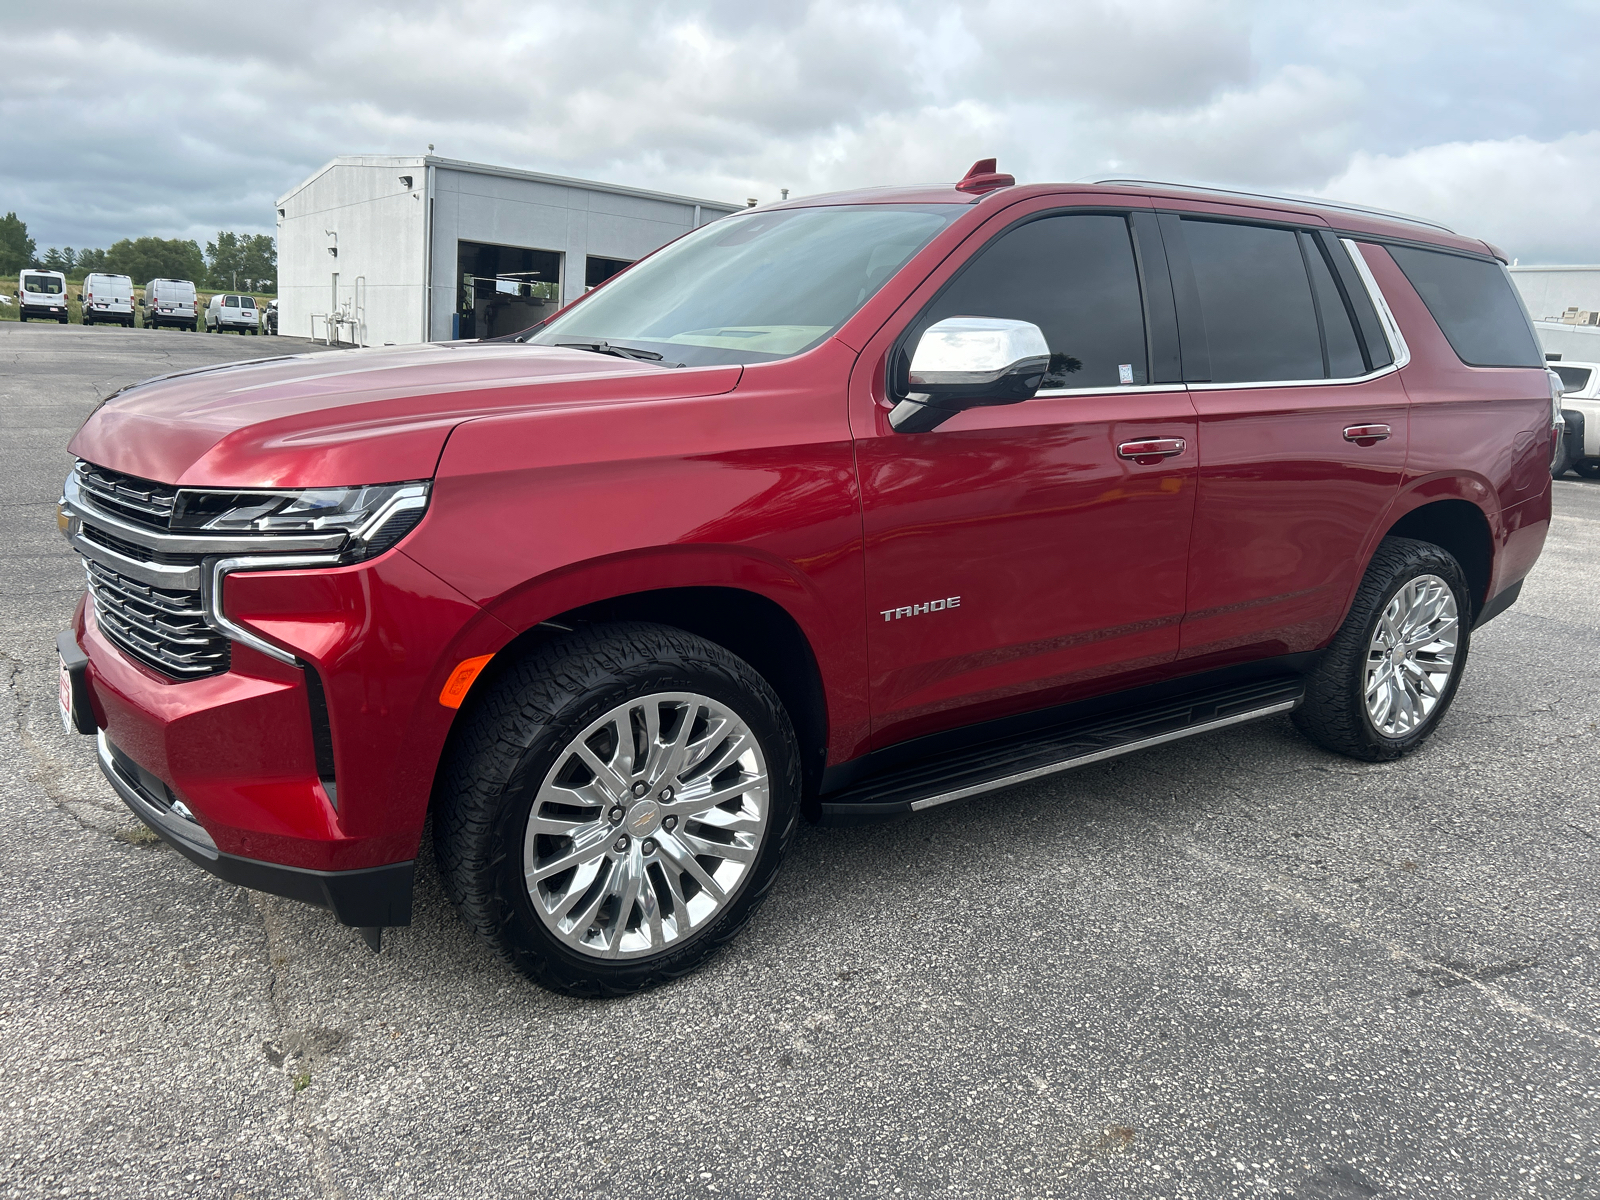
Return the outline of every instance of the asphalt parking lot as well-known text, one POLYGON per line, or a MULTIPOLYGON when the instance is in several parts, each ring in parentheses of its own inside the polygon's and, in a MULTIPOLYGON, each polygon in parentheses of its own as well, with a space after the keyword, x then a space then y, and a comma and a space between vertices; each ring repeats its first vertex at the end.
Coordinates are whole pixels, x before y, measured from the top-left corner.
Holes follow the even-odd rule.
POLYGON ((1582 1197, 1600 1193, 1600 483, 1558 482, 1551 540, 1518 605, 1478 634, 1456 708, 1424 751, 1398 764, 1363 765, 1313 749, 1282 718, 1157 749, 883 827, 804 831, 766 908, 738 942, 697 976, 629 1000, 581 1002, 537 991, 491 959, 452 914, 425 853, 413 927, 388 932, 378 955, 320 911, 221 884, 149 838, 98 776, 89 739, 64 735, 55 708, 54 634, 68 624, 83 578, 52 519, 70 435, 101 396, 130 381, 184 366, 307 348, 289 340, 0 324, 1 646, 8 685, 0 763, 0 1196, 299 1197, 1582 1197))

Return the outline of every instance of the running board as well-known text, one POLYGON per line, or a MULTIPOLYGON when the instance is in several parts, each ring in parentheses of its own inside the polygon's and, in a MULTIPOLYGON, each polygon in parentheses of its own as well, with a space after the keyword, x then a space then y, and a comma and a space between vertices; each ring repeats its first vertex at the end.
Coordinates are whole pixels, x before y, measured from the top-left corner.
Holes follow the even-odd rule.
POLYGON ((1164 743, 1292 710, 1304 697, 1304 685, 1300 677, 1283 677, 1196 692, 1141 708, 1040 729, 958 751, 927 757, 898 770, 882 773, 820 799, 821 817, 824 824, 848 824, 916 811, 1011 786, 1164 743))

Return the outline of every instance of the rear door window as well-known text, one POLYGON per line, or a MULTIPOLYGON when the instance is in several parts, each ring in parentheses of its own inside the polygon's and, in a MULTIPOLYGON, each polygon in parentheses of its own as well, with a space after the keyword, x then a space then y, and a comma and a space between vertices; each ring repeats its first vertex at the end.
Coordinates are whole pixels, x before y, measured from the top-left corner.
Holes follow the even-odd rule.
POLYGON ((1215 221, 1184 219, 1181 224, 1198 294, 1200 313, 1210 354, 1210 381, 1220 383, 1287 381, 1326 378, 1316 305, 1297 234, 1294 230, 1215 221))
POLYGON ((254 309, 256 305, 252 297, 241 297, 239 302, 241 307, 245 309, 254 309))
POLYGON ((225 296, 223 303, 224 307, 236 308, 239 307, 239 298, 235 296, 225 296))
POLYGON ((1330 378, 1352 378, 1365 374, 1367 369, 1351 316, 1318 240, 1308 233, 1302 232, 1298 236, 1311 278, 1313 295, 1324 334, 1326 353, 1326 376, 1330 378))
POLYGON ((1504 267, 1500 263, 1451 253, 1391 245, 1387 249, 1421 297, 1462 363, 1474 366, 1532 367, 1545 365, 1543 356, 1526 312, 1504 267))
POLYGON ((1042 384, 1045 389, 1102 388, 1146 384, 1150 381, 1140 281, 1127 217, 1119 214, 1079 213, 1047 216, 1013 227, 982 248, 918 319, 906 344, 913 348, 921 332, 938 320, 954 316, 1000 317, 1031 322, 1041 328, 1051 352, 1051 367, 1042 384))

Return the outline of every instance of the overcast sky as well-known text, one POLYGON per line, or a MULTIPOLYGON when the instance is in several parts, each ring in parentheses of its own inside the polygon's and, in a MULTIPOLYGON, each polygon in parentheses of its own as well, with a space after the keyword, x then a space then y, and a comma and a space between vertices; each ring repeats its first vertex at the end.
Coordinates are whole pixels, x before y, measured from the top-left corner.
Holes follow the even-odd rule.
POLYGON ((1316 3, 1171 0, 997 0, 991 3, 721 0, 704 2, 326 3, 0 3, 0 212, 15 209, 45 246, 104 246, 124 236, 211 237, 218 228, 272 233, 274 199, 339 153, 422 153, 431 141, 440 155, 741 202, 866 185, 952 180, 986 155, 1025 182, 1122 175, 1320 194, 1425 215, 1499 244, 1524 262, 1600 262, 1600 71, 1593 62, 1600 8, 1593 0, 1316 3))

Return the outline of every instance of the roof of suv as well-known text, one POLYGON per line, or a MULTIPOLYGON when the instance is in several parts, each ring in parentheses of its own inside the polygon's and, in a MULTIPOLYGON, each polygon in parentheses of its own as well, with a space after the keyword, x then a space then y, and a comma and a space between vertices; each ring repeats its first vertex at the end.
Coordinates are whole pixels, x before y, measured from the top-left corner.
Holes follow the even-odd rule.
POLYGON ((1132 179, 1107 179, 1090 182, 1085 181, 1004 186, 977 193, 959 190, 955 184, 873 188, 801 197, 759 207, 761 211, 814 206, 821 204, 962 204, 990 208, 1042 195, 1083 194, 1175 201, 1181 206, 1195 204, 1261 211, 1261 215, 1304 219, 1350 233, 1439 245, 1477 255, 1489 254, 1503 262, 1510 262, 1503 252, 1479 239, 1463 236, 1443 225, 1421 218, 1335 201, 1132 179))

